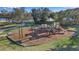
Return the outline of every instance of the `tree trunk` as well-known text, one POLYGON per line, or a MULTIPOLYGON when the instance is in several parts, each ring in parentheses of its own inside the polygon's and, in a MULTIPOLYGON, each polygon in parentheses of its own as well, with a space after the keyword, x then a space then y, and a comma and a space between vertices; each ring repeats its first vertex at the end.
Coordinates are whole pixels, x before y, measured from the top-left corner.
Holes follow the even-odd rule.
POLYGON ((23 34, 22 25, 23 24, 19 25, 19 39, 23 38, 23 34))
POLYGON ((21 24, 21 36, 23 39, 23 34, 22 23, 21 24))

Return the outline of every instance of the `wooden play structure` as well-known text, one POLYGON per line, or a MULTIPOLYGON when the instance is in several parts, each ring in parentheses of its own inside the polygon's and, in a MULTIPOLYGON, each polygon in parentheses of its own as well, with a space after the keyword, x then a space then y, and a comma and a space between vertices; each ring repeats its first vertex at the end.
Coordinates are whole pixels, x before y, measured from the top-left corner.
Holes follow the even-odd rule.
POLYGON ((20 34, 19 36, 19 32, 12 32, 8 34, 7 38, 11 41, 18 44, 23 46, 32 45, 36 45, 40 44, 45 43, 52 40, 52 39, 56 39, 57 37, 56 36, 60 35, 58 36, 65 35, 65 30, 60 26, 58 22, 52 21, 47 21, 46 23, 38 24, 36 24, 30 27, 31 28, 22 29, 22 38, 20 34))

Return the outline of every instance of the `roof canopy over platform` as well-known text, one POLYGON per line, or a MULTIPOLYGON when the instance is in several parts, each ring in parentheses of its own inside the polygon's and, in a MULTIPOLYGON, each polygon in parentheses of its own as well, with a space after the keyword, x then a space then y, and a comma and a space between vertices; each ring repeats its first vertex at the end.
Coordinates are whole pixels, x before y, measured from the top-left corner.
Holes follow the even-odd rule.
POLYGON ((52 18, 49 18, 45 21, 50 22, 56 21, 52 18))

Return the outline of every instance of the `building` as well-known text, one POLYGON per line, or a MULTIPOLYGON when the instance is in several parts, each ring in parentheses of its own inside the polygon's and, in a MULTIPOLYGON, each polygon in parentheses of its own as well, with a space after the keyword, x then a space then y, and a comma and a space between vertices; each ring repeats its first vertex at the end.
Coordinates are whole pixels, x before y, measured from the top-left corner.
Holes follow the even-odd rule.
POLYGON ((7 19, 5 18, 0 18, 0 22, 7 22, 7 19))

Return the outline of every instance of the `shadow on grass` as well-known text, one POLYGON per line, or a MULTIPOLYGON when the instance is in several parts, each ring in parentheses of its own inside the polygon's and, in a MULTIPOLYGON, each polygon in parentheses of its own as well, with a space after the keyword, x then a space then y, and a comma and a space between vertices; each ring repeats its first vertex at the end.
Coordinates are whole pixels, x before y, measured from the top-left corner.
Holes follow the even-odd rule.
POLYGON ((57 42, 55 48, 50 48, 49 51, 79 51, 79 25, 74 25, 70 27, 75 28, 76 28, 76 32, 69 38, 69 42, 71 43, 67 44, 64 45, 64 43, 58 44, 57 42))

